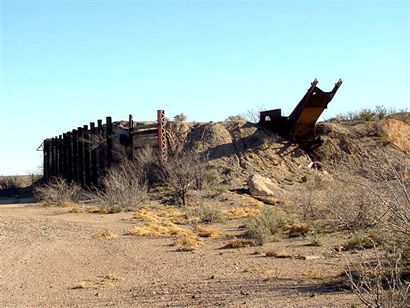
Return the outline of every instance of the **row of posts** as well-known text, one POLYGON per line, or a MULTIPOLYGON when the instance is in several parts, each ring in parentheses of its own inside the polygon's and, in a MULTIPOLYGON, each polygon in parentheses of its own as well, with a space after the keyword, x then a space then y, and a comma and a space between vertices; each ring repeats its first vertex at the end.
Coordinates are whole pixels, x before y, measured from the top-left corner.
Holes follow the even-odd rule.
POLYGON ((97 127, 93 121, 88 127, 88 124, 53 138, 44 140, 43 153, 43 157, 44 177, 46 181, 54 177, 61 177, 69 181, 74 181, 83 186, 90 187, 95 187, 100 186, 99 180, 100 174, 113 163, 113 133, 112 118, 108 116, 104 127, 101 120, 97 120, 97 127))

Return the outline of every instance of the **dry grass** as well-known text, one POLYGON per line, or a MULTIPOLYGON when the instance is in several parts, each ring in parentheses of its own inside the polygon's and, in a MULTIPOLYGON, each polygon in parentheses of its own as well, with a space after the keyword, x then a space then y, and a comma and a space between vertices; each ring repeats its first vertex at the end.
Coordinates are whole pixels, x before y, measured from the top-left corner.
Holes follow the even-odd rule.
POLYGON ((266 257, 285 258, 291 258, 292 256, 288 251, 284 250, 280 250, 278 251, 267 251, 265 254, 266 257))
POLYGON ((285 228, 285 231, 287 231, 290 237, 294 237, 301 236, 307 234, 310 230, 311 226, 307 223, 294 223, 285 228))
POLYGON ((46 184, 35 188, 34 193, 37 199, 38 199, 46 204, 61 206, 68 202, 74 202, 80 200, 83 193, 81 187, 73 183, 69 183, 65 180, 60 178, 56 178, 46 184))
POLYGON ((240 239, 234 238, 236 239, 231 240, 221 248, 224 249, 232 249, 250 247, 255 246, 255 244, 253 241, 245 239, 240 239))
POLYGON ((154 207, 150 209, 146 208, 139 210, 133 214, 133 218, 139 220, 150 222, 164 222, 169 221, 175 223, 181 224, 186 222, 187 218, 188 218, 186 214, 179 209, 175 207, 164 207, 162 208, 154 207))
POLYGON ((86 289, 90 287, 91 287, 91 285, 89 281, 81 281, 76 284, 76 285, 72 287, 73 290, 80 289, 86 289))
POLYGON ((244 272, 249 273, 258 274, 265 277, 274 278, 280 278, 281 274, 280 270, 273 266, 268 268, 264 267, 251 267, 247 269, 244 270, 244 272))
POLYGON ((135 226, 128 230, 127 234, 135 236, 161 237, 168 237, 186 233, 191 231, 180 227, 169 221, 164 222, 150 222, 142 226, 135 226))
POLYGON ((225 214, 228 218, 233 219, 244 218, 255 217, 260 213, 261 209, 259 208, 242 207, 239 207, 231 209, 225 211, 225 214))
POLYGON ((198 224, 193 230, 193 232, 197 234, 200 237, 211 238, 215 238, 220 236, 220 232, 218 230, 207 228, 203 226, 199 226, 198 224))
POLYGON ((106 288, 113 287, 118 280, 119 282, 119 278, 114 274, 109 274, 105 275, 102 275, 97 277, 94 281, 90 280, 83 280, 79 282, 74 286, 72 288, 73 290, 84 289, 102 289, 106 288))
POLYGON ((104 230, 104 231, 99 232, 93 236, 95 237, 93 238, 109 239, 113 239, 117 237, 118 235, 108 230, 104 230))
POLYGON ((191 223, 195 223, 210 224, 218 222, 222 222, 225 218, 224 212, 219 204, 211 202, 204 202, 188 208, 187 209, 187 214, 191 223))
POLYGON ((190 232, 184 232, 186 233, 181 233, 177 234, 174 244, 178 251, 192 251, 200 247, 203 243, 194 233, 190 232))
POLYGON ((84 210, 88 213, 101 214, 107 214, 109 213, 109 209, 106 207, 92 207, 91 208, 87 208, 84 210))

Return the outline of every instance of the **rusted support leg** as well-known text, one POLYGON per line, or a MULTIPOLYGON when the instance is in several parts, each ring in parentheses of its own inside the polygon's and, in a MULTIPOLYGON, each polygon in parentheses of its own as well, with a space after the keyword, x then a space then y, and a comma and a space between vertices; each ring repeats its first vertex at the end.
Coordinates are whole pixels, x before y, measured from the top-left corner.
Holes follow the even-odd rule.
POLYGON ((133 159, 134 152, 133 139, 133 133, 134 129, 133 122, 133 117, 131 113, 129 116, 129 128, 128 133, 129 131, 128 138, 128 155, 130 160, 133 159))
POLYGON ((167 152, 166 131, 165 114, 164 110, 157 110, 157 114, 158 134, 158 152, 159 160, 164 163, 167 159, 167 152))

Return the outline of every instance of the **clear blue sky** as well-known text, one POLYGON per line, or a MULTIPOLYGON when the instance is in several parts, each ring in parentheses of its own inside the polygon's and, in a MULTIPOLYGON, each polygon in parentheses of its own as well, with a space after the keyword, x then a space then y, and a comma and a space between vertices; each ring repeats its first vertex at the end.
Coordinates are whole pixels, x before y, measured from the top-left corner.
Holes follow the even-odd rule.
POLYGON ((410 107, 410 46, 409 1, 189 1, 73 1, 0 0, 1 35, 0 39, 0 116, 0 174, 21 174, 36 170, 41 163, 41 152, 34 151, 43 140, 109 115, 115 120, 126 119, 131 112, 137 120, 154 119, 156 109, 165 109, 168 117, 183 112, 193 121, 215 121, 262 106, 268 109, 281 108, 288 114, 305 92, 315 76, 324 91, 332 89, 334 82, 340 77, 345 81, 324 116, 328 118, 340 112, 378 105, 401 108, 410 107))

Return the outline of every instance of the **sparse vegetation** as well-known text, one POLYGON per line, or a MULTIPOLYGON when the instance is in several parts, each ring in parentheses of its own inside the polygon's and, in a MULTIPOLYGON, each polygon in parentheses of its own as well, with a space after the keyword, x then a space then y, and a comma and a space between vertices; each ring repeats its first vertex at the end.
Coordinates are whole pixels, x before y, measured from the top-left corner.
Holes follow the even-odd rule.
POLYGON ((164 181, 168 187, 171 194, 175 197, 176 203, 184 205, 188 205, 190 191, 195 188, 200 190, 207 186, 215 185, 218 180, 213 171, 209 167, 206 157, 202 157, 197 153, 184 151, 179 153, 172 158, 165 164, 164 164, 162 172, 164 181))
POLYGON ((247 239, 236 238, 232 240, 231 240, 221 248, 224 249, 235 249, 249 247, 255 246, 255 242, 251 240, 247 239))
POLYGON ((147 197, 147 185, 144 170, 140 168, 140 164, 133 161, 126 160, 109 169, 102 181, 103 185, 103 188, 93 193, 93 196, 98 203, 106 207, 113 207, 114 205, 120 208, 133 208, 139 206, 147 197))
POLYGON ((200 247, 203 243, 195 234, 190 232, 185 232, 187 233, 178 233, 175 240, 174 245, 177 249, 179 251, 192 251, 200 247))
POLYGON ((364 121, 379 120, 383 119, 392 114, 397 113, 403 112, 407 112, 407 109, 402 109, 398 110, 394 108, 389 108, 389 109, 382 105, 378 105, 372 109, 368 108, 363 108, 357 111, 353 112, 341 113, 335 116, 335 120, 353 121, 362 120, 364 121))
POLYGON ((225 217, 222 209, 217 204, 208 202, 204 202, 188 208, 187 209, 189 215, 193 221, 194 222, 196 222, 206 224, 210 224, 223 221, 225 217))
POLYGON ((181 113, 174 116, 174 121, 177 122, 184 122, 186 121, 188 117, 183 113, 181 113))
POLYGON ((17 194, 19 189, 22 185, 21 180, 16 176, 0 176, 0 194, 3 195, 15 195, 17 194))
POLYGON ((47 184, 35 188, 34 193, 38 200, 50 205, 65 206, 63 205, 67 203, 78 202, 81 198, 82 193, 83 195, 83 191, 79 185, 73 183, 69 183, 65 180, 60 178, 55 178, 47 184))
POLYGON ((269 207, 265 207, 256 217, 250 218, 246 224, 246 236, 254 240, 258 244, 263 244, 270 241, 274 241, 278 239, 278 232, 291 221, 284 211, 274 208, 269 207))

